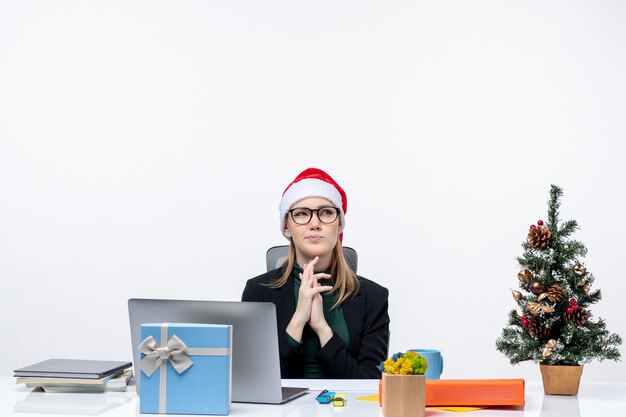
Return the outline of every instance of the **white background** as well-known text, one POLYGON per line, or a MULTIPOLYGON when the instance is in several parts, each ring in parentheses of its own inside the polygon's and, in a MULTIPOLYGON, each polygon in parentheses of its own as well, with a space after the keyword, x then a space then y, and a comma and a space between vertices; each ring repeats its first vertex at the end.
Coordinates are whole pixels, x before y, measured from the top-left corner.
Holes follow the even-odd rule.
MULTIPOLYGON (((13 369, 52 357, 132 359, 126 301, 130 297, 238 300, 246 280, 265 271, 265 249, 285 242, 278 229, 278 201, 285 186, 306 166, 326 169, 348 191, 349 203, 344 244, 358 249, 360 274, 390 288, 391 352, 419 347, 443 350, 446 378, 540 377, 537 365, 527 363, 514 367, 493 346, 515 304, 509 289, 517 287, 517 257, 530 224, 545 218, 550 184, 563 186, 562 219, 577 219, 582 229, 574 235, 590 249, 585 261, 604 297, 591 313, 607 320, 608 329, 626 338, 624 299, 626 295, 624 157, 626 98, 626 3, 618 1, 65 1, 0 0, 0 332, 3 342, 0 375, 12 375, 13 369)), ((586 380, 626 380, 623 362, 594 362, 584 368, 586 380)))

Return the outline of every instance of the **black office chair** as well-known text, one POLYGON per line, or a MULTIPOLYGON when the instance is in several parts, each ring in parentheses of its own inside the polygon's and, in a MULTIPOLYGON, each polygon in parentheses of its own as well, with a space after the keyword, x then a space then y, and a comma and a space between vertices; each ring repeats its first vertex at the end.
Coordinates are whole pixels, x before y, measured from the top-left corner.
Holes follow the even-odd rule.
MULTIPOLYGON (((289 245, 273 246, 266 253, 266 266, 268 271, 278 268, 285 262, 289 254, 289 245)), ((343 249, 344 255, 349 265, 355 273, 357 272, 358 260, 358 256, 356 252, 353 248, 344 246, 343 249)))

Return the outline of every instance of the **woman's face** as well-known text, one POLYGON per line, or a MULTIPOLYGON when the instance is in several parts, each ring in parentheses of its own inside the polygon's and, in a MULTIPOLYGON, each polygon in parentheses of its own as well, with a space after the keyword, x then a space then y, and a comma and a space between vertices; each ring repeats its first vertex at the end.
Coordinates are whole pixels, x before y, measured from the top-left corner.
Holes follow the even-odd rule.
MULTIPOLYGON (((312 213, 309 223, 303 224, 298 224, 293 220, 291 212, 287 214, 286 229, 286 235, 292 238, 296 251, 296 257, 299 265, 310 261, 316 256, 320 256, 320 261, 317 265, 323 268, 329 268, 332 257, 332 252, 336 244, 340 231, 340 220, 339 216, 331 223, 323 223, 318 217, 328 215, 328 211, 323 210, 312 213)), ((309 197, 294 204, 290 209, 307 208, 313 210, 317 210, 321 208, 328 207, 332 209, 334 206, 328 199, 317 197, 309 197)), ((294 215, 298 216, 299 212, 293 212, 294 215)))

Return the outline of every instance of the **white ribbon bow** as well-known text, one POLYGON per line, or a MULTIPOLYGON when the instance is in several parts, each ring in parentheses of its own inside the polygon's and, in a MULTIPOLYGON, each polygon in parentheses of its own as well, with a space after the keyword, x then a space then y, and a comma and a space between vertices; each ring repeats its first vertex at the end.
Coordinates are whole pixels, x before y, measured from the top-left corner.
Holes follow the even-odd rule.
POLYGON ((193 365, 193 361, 188 356, 189 352, 187 347, 184 342, 174 334, 168 341, 166 346, 160 348, 155 339, 151 336, 142 341, 139 347, 140 352, 146 355, 141 362, 141 370, 149 377, 160 367, 163 362, 169 360, 176 371, 180 374, 186 371, 189 367, 193 365))

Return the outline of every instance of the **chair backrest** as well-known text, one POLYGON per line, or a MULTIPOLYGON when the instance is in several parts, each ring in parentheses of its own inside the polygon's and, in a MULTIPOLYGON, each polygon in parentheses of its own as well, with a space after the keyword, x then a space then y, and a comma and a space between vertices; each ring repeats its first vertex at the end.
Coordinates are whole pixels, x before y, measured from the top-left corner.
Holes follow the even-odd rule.
MULTIPOLYGON (((266 253, 266 266, 268 271, 278 268, 285 262, 289 254, 289 245, 273 246, 266 253)), ((357 252, 353 248, 344 246, 343 249, 344 255, 349 265, 357 274, 358 258, 357 252)))

